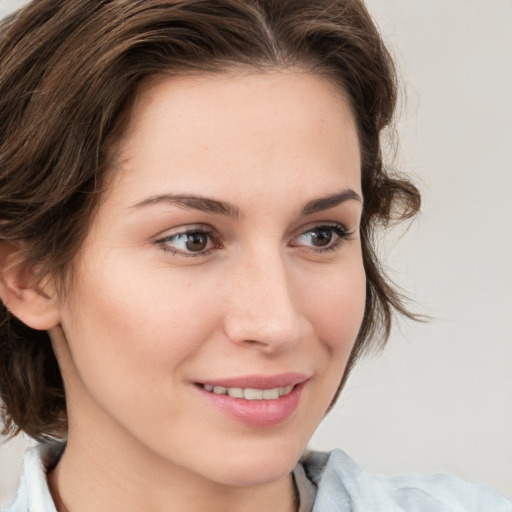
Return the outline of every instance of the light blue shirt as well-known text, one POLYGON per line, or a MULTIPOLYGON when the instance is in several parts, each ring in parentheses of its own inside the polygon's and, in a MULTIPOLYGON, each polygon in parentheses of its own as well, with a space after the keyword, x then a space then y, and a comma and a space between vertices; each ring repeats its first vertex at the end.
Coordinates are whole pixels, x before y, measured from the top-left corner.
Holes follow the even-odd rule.
MULTIPOLYGON (((340 450, 335 450, 329 453, 311 452, 294 471, 294 479, 302 501, 299 512, 308 512, 313 501, 312 512, 512 512, 512 501, 492 489, 464 481, 448 475, 413 475, 389 477, 367 473, 360 468, 350 457, 340 450)), ((41 445, 30 450, 24 459, 20 484, 15 500, 2 512, 56 512, 46 479, 46 469, 60 450, 53 445, 41 445)))

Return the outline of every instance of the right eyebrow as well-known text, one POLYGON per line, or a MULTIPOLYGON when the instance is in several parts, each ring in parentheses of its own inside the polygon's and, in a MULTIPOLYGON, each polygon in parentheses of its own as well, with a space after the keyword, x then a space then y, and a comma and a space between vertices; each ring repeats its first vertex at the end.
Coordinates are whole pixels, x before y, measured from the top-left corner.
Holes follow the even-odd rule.
POLYGON ((241 213, 238 207, 230 203, 202 196, 189 195, 161 194, 149 197, 133 205, 132 208, 137 208, 160 203, 166 203, 210 213, 228 216, 236 219, 240 217, 241 213))

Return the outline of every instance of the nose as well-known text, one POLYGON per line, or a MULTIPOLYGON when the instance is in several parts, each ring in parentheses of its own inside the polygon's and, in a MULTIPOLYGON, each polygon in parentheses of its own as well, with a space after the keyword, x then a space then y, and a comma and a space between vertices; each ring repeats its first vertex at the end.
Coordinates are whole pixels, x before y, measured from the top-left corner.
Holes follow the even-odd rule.
POLYGON ((282 256, 276 251, 253 250, 251 254, 240 257, 230 272, 227 306, 225 317, 225 332, 231 342, 260 349, 270 354, 289 350, 295 347, 306 336, 308 323, 300 310, 300 299, 297 288, 298 284, 294 279, 291 269, 287 269, 282 256))

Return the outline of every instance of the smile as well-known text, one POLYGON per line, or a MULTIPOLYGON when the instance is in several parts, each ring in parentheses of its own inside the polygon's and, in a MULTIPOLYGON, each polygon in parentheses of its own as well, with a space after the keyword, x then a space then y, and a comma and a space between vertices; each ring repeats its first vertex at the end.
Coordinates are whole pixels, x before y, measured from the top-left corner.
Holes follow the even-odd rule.
POLYGON ((202 386, 204 390, 217 395, 226 395, 230 397, 248 400, 276 400, 291 393, 295 385, 290 385, 282 387, 277 387, 269 389, 261 389, 247 388, 233 387, 215 386, 206 384, 202 386))
POLYGON ((248 426, 258 428, 275 426, 284 422, 294 416, 299 406, 304 389, 310 379, 309 375, 298 373, 285 373, 272 376, 266 376, 250 375, 232 378, 223 378, 205 382, 195 382, 195 387, 206 402, 212 406, 216 413, 248 426))

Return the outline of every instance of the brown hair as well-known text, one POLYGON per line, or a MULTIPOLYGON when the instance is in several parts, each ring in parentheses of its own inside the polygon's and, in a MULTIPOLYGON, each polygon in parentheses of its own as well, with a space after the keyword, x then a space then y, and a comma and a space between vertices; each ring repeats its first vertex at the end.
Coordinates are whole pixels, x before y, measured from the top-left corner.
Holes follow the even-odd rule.
MULTIPOLYGON (((366 311, 346 375, 359 356, 370 346, 383 345, 388 337, 394 312, 411 317, 398 293, 385 276, 374 250, 374 227, 413 216, 419 210, 420 194, 406 179, 391 175, 382 167, 380 132, 391 123, 396 101, 396 83, 393 63, 370 16, 361 0, 137 0, 35 0, 0 24, 0 242, 24 241, 23 261, 37 266, 40 275, 66 276, 85 236, 98 203, 110 149, 118 137, 138 85, 150 75, 195 72, 218 72, 238 66, 255 69, 296 66, 327 77, 342 87, 350 101, 357 122, 362 158, 362 188, 365 202, 361 230, 367 285, 366 311)), ((22 431, 39 440, 66 435, 66 407, 62 379, 47 333, 26 327, 1 304, 0 308, 0 397, 3 403, 4 434, 22 431)))

